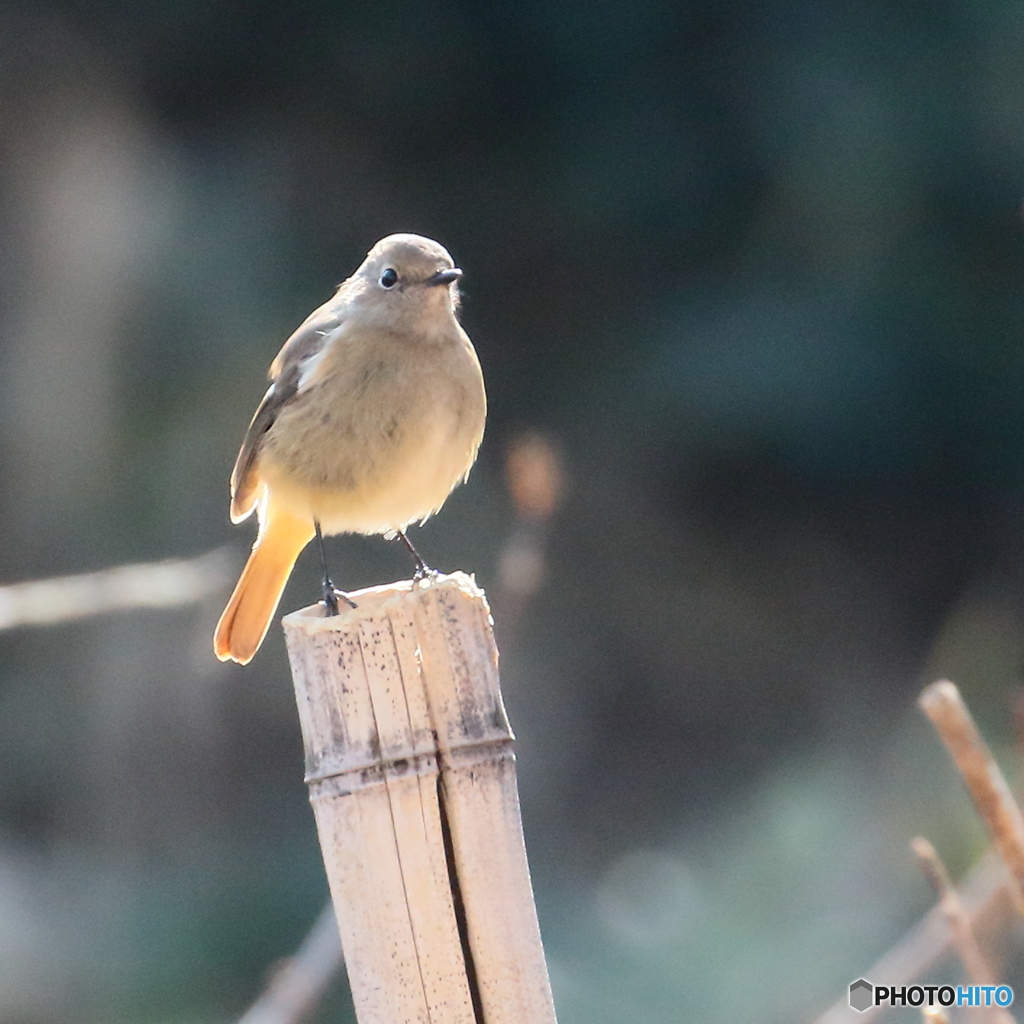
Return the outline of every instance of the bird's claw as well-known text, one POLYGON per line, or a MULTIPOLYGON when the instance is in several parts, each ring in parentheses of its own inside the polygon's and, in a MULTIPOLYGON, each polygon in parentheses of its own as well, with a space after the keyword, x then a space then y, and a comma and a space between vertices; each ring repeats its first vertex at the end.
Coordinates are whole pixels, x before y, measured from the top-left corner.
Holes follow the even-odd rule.
POLYGON ((333 586, 329 580, 325 580, 323 586, 321 603, 325 609, 325 617, 335 616, 339 614, 339 599, 344 602, 351 608, 356 608, 357 606, 346 593, 333 586))
POLYGON ((439 571, 428 566, 426 563, 420 562, 413 573, 412 580, 414 585, 425 580, 432 580, 439 576, 439 571))

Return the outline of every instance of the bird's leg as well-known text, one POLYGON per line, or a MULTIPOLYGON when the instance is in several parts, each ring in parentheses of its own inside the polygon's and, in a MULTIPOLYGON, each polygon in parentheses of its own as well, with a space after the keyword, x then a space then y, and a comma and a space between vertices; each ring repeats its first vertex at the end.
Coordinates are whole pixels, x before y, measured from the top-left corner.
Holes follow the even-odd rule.
POLYGON ((336 588, 330 578, 328 570, 322 532, 319 521, 314 519, 315 532, 323 570, 322 591, 322 602, 325 607, 325 616, 335 616, 339 614, 339 606, 338 599, 340 598, 353 608, 358 606, 350 599, 346 593, 336 588))
POLYGON ((400 539, 414 560, 416 567, 413 577, 414 582, 419 581, 431 575, 436 575, 436 571, 429 567, 425 562, 422 557, 410 541, 403 530, 396 530, 397 538, 400 539))

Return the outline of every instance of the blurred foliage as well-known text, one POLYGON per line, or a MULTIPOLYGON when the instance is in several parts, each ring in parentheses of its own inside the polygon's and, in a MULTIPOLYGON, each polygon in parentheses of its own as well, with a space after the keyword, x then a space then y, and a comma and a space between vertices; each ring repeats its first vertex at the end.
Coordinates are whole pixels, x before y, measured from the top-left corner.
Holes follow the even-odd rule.
MULTIPOLYGON (((226 475, 277 345, 386 232, 412 229, 439 238, 466 271, 465 322, 483 361, 492 405, 487 438, 475 475, 416 541, 433 563, 475 570, 494 598, 507 702, 518 733, 525 824, 562 1022, 792 1020, 821 1010, 929 904, 904 843, 922 830, 961 871, 980 850, 979 832, 937 745, 911 707, 920 683, 952 673, 995 743, 1011 751, 1011 705, 1021 685, 1022 517, 1024 510, 1024 251, 1020 210, 1024 153, 1024 7, 1006 0, 901 4, 801 0, 385 3, 12 0, 0 10, 0 497, 0 574, 11 581, 203 550, 231 540, 241 554, 252 532, 227 526, 226 475), (523 429, 557 439, 568 492, 552 524, 544 585, 514 616, 500 589, 501 550, 516 526, 502 460, 523 429)), ((272 961, 293 949, 324 895, 282 645, 276 635, 246 671, 213 665, 208 640, 218 607, 145 615, 0 637, 0 1021, 228 1021, 240 1013, 272 961)), ((345 587, 405 574, 402 554, 374 539, 331 541, 345 587)), ((285 598, 285 608, 310 602, 316 571, 307 555, 285 598)), ((321 1019, 349 1019, 339 992, 321 1019)))

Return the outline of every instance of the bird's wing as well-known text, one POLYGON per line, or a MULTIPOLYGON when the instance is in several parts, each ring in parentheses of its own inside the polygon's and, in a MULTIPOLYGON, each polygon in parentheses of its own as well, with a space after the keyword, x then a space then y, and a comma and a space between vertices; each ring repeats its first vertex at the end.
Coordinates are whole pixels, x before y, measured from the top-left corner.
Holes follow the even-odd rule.
POLYGON ((264 435, 276 420, 281 410, 300 390, 304 369, 342 325, 342 317, 333 299, 312 313, 288 339, 271 365, 270 372, 272 382, 250 422, 231 476, 231 518, 233 523, 239 523, 251 514, 260 496, 261 484, 258 468, 258 457, 264 435))

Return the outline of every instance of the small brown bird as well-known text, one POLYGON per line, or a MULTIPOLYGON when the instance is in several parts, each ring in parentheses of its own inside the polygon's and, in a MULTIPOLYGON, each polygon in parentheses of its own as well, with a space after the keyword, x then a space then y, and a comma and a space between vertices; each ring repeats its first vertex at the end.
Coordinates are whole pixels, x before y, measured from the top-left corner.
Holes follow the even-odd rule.
POLYGON ((395 234, 378 241, 356 272, 291 335, 270 367, 271 383, 249 426, 231 477, 231 520, 237 524, 256 510, 260 528, 252 552, 216 629, 214 647, 218 659, 249 663, 261 644, 298 555, 317 532, 404 535, 404 528, 435 513, 473 465, 485 425, 486 399, 480 366, 472 343, 456 319, 459 271, 444 246, 415 234, 395 234))

